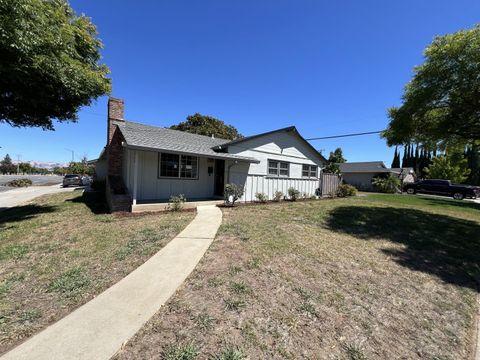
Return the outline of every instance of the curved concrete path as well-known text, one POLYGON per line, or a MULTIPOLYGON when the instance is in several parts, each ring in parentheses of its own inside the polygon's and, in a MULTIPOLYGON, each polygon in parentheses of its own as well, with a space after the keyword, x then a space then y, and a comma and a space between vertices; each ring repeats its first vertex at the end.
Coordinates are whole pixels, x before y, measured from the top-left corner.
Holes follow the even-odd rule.
POLYGON ((196 217, 180 234, 146 262, 123 279, 84 305, 4 355, 1 360, 20 359, 50 360, 87 359, 109 359, 159 310, 194 269, 212 242, 222 221, 222 213, 220 209, 213 206, 198 206, 196 217))

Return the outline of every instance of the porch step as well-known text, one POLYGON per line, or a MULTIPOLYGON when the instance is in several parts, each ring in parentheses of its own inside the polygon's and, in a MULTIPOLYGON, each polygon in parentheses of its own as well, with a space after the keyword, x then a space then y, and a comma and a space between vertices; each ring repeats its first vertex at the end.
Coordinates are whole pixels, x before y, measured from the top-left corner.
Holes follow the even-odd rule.
MULTIPOLYGON (((148 203, 132 205, 132 213, 149 212, 167 211, 169 203, 163 202, 161 203, 148 203)), ((184 203, 183 209, 195 209, 199 206, 208 205, 216 205, 223 204, 223 200, 208 200, 204 201, 193 201, 184 203)))

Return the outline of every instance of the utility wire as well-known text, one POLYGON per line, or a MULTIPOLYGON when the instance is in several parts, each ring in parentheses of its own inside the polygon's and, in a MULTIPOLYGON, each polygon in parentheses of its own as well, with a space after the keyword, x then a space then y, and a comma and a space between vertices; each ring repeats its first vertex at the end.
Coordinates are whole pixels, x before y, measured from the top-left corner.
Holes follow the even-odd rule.
POLYGON ((322 137, 309 138, 305 140, 311 141, 314 140, 329 139, 347 137, 360 136, 364 135, 377 134, 382 132, 385 130, 383 130, 379 131, 366 132, 358 133, 346 134, 330 136, 322 137))

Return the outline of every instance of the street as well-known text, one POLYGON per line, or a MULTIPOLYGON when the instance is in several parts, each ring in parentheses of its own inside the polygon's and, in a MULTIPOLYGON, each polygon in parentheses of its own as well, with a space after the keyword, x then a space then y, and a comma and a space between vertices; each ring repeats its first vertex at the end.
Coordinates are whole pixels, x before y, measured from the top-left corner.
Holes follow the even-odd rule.
POLYGON ((0 211, 5 210, 9 208, 21 205, 37 197, 47 194, 70 191, 74 191, 76 189, 84 189, 80 187, 72 187, 64 188, 57 184, 56 185, 44 186, 33 186, 25 188, 13 188, 8 191, 0 192, 0 211))

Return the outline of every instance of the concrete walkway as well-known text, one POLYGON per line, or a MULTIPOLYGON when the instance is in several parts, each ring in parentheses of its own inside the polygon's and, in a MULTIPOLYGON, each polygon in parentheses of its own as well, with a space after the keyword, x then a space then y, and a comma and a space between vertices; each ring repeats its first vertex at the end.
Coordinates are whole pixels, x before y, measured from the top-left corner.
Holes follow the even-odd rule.
POLYGON ((79 188, 73 187, 63 188, 58 183, 57 185, 47 186, 32 186, 25 188, 17 188, 9 190, 10 191, 0 192, 0 211, 13 207, 21 205, 38 197, 43 195, 69 191, 73 191, 79 188))
POLYGON ((220 209, 214 206, 199 206, 197 216, 182 232, 149 260, 126 277, 89 302, 4 355, 1 360, 42 359, 56 360, 81 359, 109 359, 160 309, 193 270, 210 245, 222 221, 222 214, 220 209))

